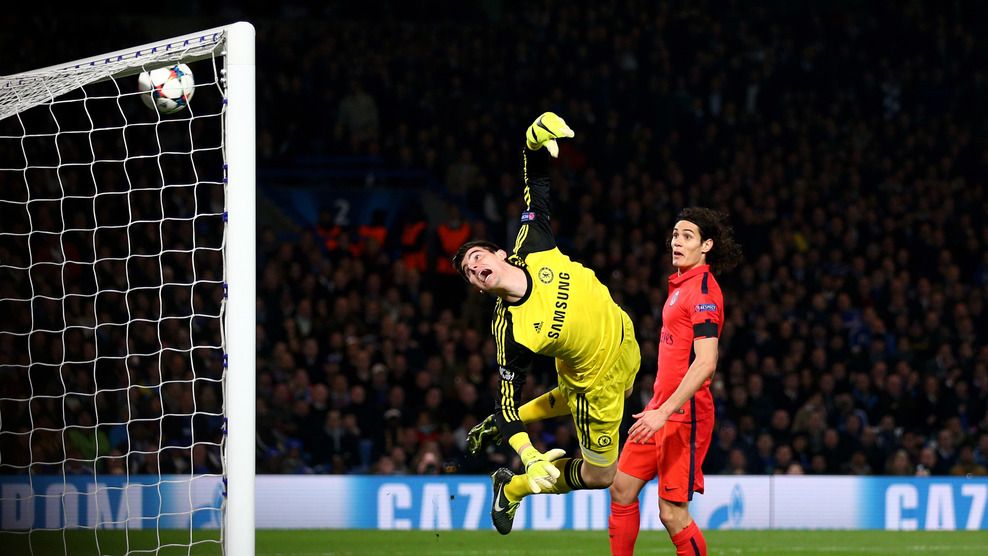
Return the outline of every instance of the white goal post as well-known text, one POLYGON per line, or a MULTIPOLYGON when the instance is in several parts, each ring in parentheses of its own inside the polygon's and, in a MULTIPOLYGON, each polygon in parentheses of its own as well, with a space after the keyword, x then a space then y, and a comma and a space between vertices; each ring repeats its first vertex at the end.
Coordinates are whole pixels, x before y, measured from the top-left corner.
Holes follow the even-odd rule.
POLYGON ((197 553, 212 546, 234 556, 254 554, 255 390, 255 33, 252 24, 241 22, 0 78, 0 385, 0 534, 0 552, 34 554, 73 553, 81 541, 95 553, 197 553), (185 109, 164 115, 142 103, 137 85, 139 72, 181 62, 190 66, 195 78, 195 93, 185 109), (110 536, 109 529, 123 529, 122 535, 110 536), (202 528, 218 534, 201 536, 202 528))

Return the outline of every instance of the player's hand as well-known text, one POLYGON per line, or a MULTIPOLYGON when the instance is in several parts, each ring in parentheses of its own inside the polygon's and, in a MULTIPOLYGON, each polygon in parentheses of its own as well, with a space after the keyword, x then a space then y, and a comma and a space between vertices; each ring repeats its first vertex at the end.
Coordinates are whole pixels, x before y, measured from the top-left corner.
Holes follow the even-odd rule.
POLYGON ((562 118, 552 112, 545 112, 536 119, 526 132, 526 144, 529 149, 534 151, 544 146, 553 158, 558 157, 559 149, 555 139, 562 138, 572 138, 575 134, 562 118))
POLYGON ((638 420, 630 427, 627 442, 646 443, 664 426, 668 418, 668 414, 661 409, 645 410, 632 416, 638 420))
POLYGON ((553 449, 543 454, 533 447, 528 447, 521 455, 526 468, 526 476, 532 492, 537 494, 553 486, 560 474, 559 470, 551 463, 567 454, 564 449, 553 449))

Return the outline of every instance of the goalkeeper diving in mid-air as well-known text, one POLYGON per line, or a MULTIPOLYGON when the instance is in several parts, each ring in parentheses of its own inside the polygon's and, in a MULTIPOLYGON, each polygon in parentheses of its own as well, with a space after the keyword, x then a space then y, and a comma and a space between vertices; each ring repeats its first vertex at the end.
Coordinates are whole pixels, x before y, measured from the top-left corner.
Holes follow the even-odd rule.
POLYGON ((525 209, 511 255, 488 240, 463 243, 453 258, 453 265, 474 288, 497 297, 492 324, 501 379, 494 414, 469 431, 468 450, 473 454, 504 438, 519 454, 527 472, 519 476, 504 467, 491 474, 493 486, 492 521, 500 534, 509 534, 520 500, 531 494, 547 493, 560 494, 575 490, 609 488, 615 476, 619 447, 619 428, 624 414, 624 400, 630 393, 641 360, 633 323, 592 271, 561 252, 556 245, 550 221, 549 156, 558 157, 557 139, 574 137, 574 133, 558 115, 546 111, 527 130, 523 156, 525 209), (563 449, 551 449, 544 453, 535 448, 524 426, 528 423, 571 413, 581 448, 580 457, 568 457, 563 449), (521 406, 521 391, 536 354, 555 358, 558 386, 521 406))

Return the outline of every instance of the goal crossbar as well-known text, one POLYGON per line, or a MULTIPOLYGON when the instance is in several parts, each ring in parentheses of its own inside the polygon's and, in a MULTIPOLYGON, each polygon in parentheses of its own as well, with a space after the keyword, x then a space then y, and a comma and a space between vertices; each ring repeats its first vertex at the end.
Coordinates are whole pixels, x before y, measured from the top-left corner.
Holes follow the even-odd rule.
POLYGON ((188 62, 197 61, 209 57, 218 43, 226 38, 229 30, 241 23, 225 27, 219 27, 174 38, 38 69, 0 77, 0 120, 49 101, 85 84, 95 83, 110 78, 120 78, 141 73, 143 65, 153 64, 158 60, 172 59, 179 55, 188 62), (50 81, 54 78, 64 78, 57 87, 45 87, 26 95, 16 94, 15 90, 34 83, 50 81))

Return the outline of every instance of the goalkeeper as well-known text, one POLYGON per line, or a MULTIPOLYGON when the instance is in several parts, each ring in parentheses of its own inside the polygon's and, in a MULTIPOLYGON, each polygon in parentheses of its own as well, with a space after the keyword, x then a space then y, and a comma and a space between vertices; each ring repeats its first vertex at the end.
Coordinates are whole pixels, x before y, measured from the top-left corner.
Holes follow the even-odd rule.
POLYGON ((548 173, 549 156, 558 156, 557 138, 574 137, 574 133, 559 116, 547 111, 528 128, 523 153, 526 209, 521 213, 521 225, 511 253, 488 241, 470 241, 459 247, 452 264, 471 286, 497 297, 492 324, 500 375, 500 392, 495 401, 495 413, 470 432, 470 450, 475 453, 495 439, 505 438, 520 456, 527 472, 518 476, 503 467, 491 474, 494 492, 491 515, 495 527, 502 535, 510 532, 519 503, 528 494, 549 493, 559 494, 581 489, 600 489, 610 487, 615 475, 623 407, 640 364, 640 353, 631 319, 613 300, 608 289, 596 278, 594 272, 559 251, 551 229, 548 173), (569 457, 559 448, 542 453, 532 445, 524 423, 572 414, 581 449, 580 457, 569 457), (520 395, 535 355, 553 356, 558 377, 558 386, 521 406, 520 395))

